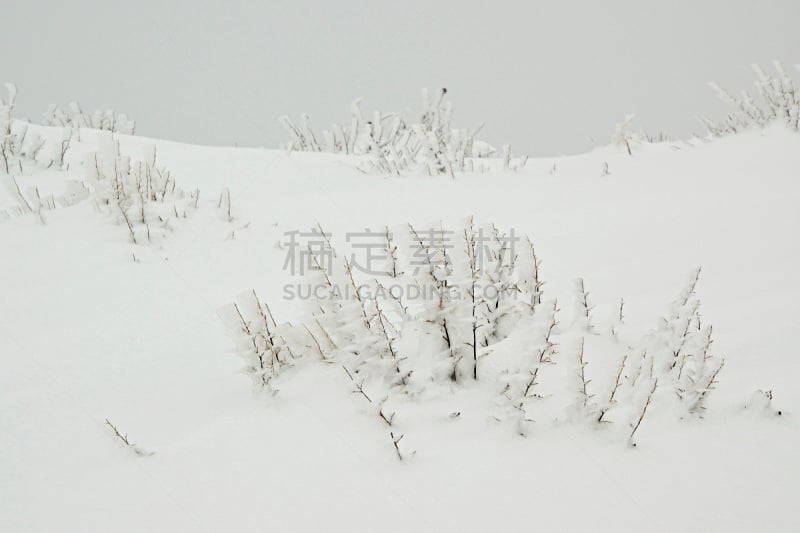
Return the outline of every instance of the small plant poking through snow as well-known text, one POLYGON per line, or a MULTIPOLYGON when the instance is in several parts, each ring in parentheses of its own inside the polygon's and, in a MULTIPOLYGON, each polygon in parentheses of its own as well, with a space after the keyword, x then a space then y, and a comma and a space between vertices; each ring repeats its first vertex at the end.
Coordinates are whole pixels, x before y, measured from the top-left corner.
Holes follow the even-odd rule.
POLYGON ((276 393, 278 381, 289 379, 285 370, 319 362, 343 367, 342 382, 362 398, 377 421, 391 428, 393 445, 402 459, 400 430, 414 425, 402 416, 404 404, 463 390, 482 395, 497 420, 511 423, 516 433, 527 435, 536 427, 564 420, 598 427, 617 427, 632 444, 654 409, 681 417, 703 417, 723 363, 712 351, 712 327, 701 322, 695 291, 699 270, 693 275, 659 327, 637 341, 623 341, 622 304, 609 325, 596 324, 588 291, 581 279, 571 300, 576 302, 565 320, 556 299, 545 299, 540 260, 531 241, 525 237, 516 248, 508 246, 510 236, 491 224, 478 227, 470 220, 455 231, 406 225, 384 233, 386 265, 373 279, 357 279, 351 261, 336 253, 320 225, 315 228, 323 248, 298 251, 312 266, 302 280, 311 298, 308 317, 298 324, 277 323, 266 305, 251 291, 218 312, 235 342, 234 348, 257 389, 276 393), (392 287, 415 287, 414 293, 397 294, 392 287), (436 235, 452 235, 447 243, 436 235), (410 250, 407 256, 397 251, 410 250))
MULTIPOLYGON (((635 118, 635 114, 628 114, 621 123, 617 124, 616 128, 611 140, 612 144, 620 147, 624 147, 628 154, 629 155, 633 155, 632 145, 641 142, 643 135, 632 130, 632 123, 635 118)), ((608 175, 608 167, 605 163, 603 175, 608 175)))
POLYGON ((123 443, 125 447, 132 451, 139 456, 149 456, 155 453, 147 450, 136 444, 130 441, 127 434, 123 434, 110 420, 106 419, 105 424, 113 431, 114 435, 119 441, 123 443))
MULTIPOLYGON (((431 175, 447 175, 454 178, 456 172, 483 171, 487 168, 482 164, 476 163, 476 159, 493 156, 497 153, 492 147, 476 138, 483 126, 471 129, 452 127, 453 106, 446 97, 447 90, 443 89, 432 100, 427 90, 423 90, 423 110, 415 122, 409 123, 398 113, 387 113, 375 112, 371 118, 365 118, 361 108, 361 98, 352 103, 352 117, 349 124, 335 124, 320 135, 314 133, 307 115, 301 115, 301 121, 298 125, 285 116, 280 119, 291 138, 285 147, 289 150, 338 153, 368 156, 359 168, 364 172, 382 174, 400 174, 418 169, 431 175)), ((509 147, 504 145, 497 168, 516 170, 524 167, 528 156, 513 158, 509 147)))

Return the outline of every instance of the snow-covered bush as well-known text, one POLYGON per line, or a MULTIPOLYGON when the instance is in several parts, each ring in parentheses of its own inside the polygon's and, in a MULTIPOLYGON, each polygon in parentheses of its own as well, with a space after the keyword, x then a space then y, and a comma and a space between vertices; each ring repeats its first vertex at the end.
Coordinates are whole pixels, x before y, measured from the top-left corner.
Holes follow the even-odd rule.
POLYGON ((737 96, 729 93, 713 83, 709 84, 720 99, 733 109, 720 123, 705 118, 701 119, 713 136, 722 136, 738 132, 753 127, 762 127, 774 121, 781 121, 794 131, 800 130, 800 97, 790 76, 779 61, 774 61, 775 74, 767 74, 757 65, 752 65, 757 77, 755 84, 760 101, 747 91, 743 91, 737 96))
POLYGON ((44 125, 53 126, 62 126, 81 127, 109 131, 115 133, 131 135, 135 134, 135 121, 128 118, 126 114, 117 112, 113 110, 96 110, 91 113, 85 113, 77 102, 71 102, 69 106, 70 113, 65 112, 55 105, 50 105, 44 115, 44 125))
POLYGON ((148 242, 173 230, 173 221, 188 217, 187 213, 196 208, 200 191, 186 192, 177 186, 175 179, 167 169, 157 164, 155 145, 143 160, 132 161, 130 157, 120 153, 118 141, 111 141, 101 146, 98 150, 89 152, 83 160, 83 167, 86 174, 86 183, 96 206, 126 226, 131 242, 135 244, 148 242))
POLYGON ((0 97, 0 173, 22 175, 38 168, 60 168, 63 164, 65 154, 69 146, 72 135, 71 128, 67 127, 58 130, 44 131, 40 128, 32 127, 29 123, 14 119, 12 114, 15 104, 18 90, 14 84, 8 83, 6 89, 8 95, 6 98, 0 97))
POLYGON ((235 347, 258 389, 273 391, 281 370, 318 361, 343 366, 343 377, 369 404, 379 420, 396 431, 395 414, 407 403, 462 390, 481 395, 496 419, 510 422, 517 433, 529 435, 533 421, 564 421, 619 428, 631 440, 652 406, 679 417, 702 416, 723 362, 711 352, 711 327, 701 323, 695 291, 699 272, 695 272, 659 327, 639 340, 626 340, 622 303, 611 324, 602 324, 593 315, 593 307, 582 279, 578 284, 567 319, 555 299, 545 299, 539 259, 531 241, 490 225, 476 226, 471 219, 459 229, 402 227, 369 235, 382 240, 372 252, 380 256, 380 269, 370 269, 367 277, 356 273, 358 261, 340 256, 320 226, 305 235, 314 237, 315 246, 296 246, 297 260, 308 266, 295 295, 309 304, 306 318, 297 324, 276 324, 268 308, 250 292, 219 312, 234 339, 235 347))
POLYGON ((283 336, 284 330, 291 330, 285 325, 279 326, 275 321, 268 305, 259 301, 255 291, 241 294, 235 303, 221 310, 219 316, 234 333, 233 337, 236 343, 235 349, 245 360, 244 372, 252 378, 255 387, 276 391, 272 382, 278 375, 282 367, 291 363, 295 356, 291 351, 289 344, 283 336))
MULTIPOLYGON (((0 182, 18 201, 18 206, 4 209, 0 214, 3 219, 32 212, 44 223, 43 210, 72 205, 91 197, 97 209, 109 213, 116 222, 125 224, 130 240, 135 244, 145 243, 163 236, 174 229, 173 224, 198 207, 199 190, 187 192, 177 187, 175 179, 167 169, 156 163, 156 147, 145 148, 146 155, 137 161, 121 153, 118 141, 102 138, 80 142, 79 127, 85 127, 119 133, 133 133, 134 123, 121 114, 110 111, 84 115, 77 104, 72 104, 73 116, 68 116, 52 105, 45 122, 54 127, 44 128, 11 118, 17 92, 14 84, 7 84, 8 98, 0 98, 0 175, 7 174, 0 182), (21 190, 16 178, 43 168, 69 168, 65 159, 83 170, 81 180, 68 180, 62 195, 43 197, 36 186, 21 190)), ((218 207, 225 211, 225 220, 232 223, 230 192, 223 191, 218 207)))
MULTIPOLYGON (((307 115, 302 115, 300 124, 296 124, 284 115, 280 120, 291 138, 285 147, 290 150, 339 153, 370 156, 359 168, 368 173, 398 174, 422 167, 430 175, 443 174, 453 176, 457 172, 477 170, 474 159, 494 156, 498 152, 486 143, 475 138, 482 128, 454 128, 452 124, 453 106, 446 96, 448 91, 443 88, 433 101, 427 90, 423 90, 423 108, 418 120, 409 123, 398 113, 383 113, 376 111, 370 119, 365 118, 361 110, 361 99, 356 99, 352 105, 352 117, 349 124, 335 124, 320 136, 314 133, 307 115)), ((516 169, 525 167, 527 156, 513 159, 509 147, 504 145, 500 167, 507 169, 516 169)))
POLYGON ((13 158, 19 154, 24 137, 14 133, 12 126, 12 112, 15 104, 17 93, 17 87, 13 84, 7 83, 5 86, 8 94, 7 99, 0 97, 0 169, 5 174, 10 174, 12 170, 13 158))

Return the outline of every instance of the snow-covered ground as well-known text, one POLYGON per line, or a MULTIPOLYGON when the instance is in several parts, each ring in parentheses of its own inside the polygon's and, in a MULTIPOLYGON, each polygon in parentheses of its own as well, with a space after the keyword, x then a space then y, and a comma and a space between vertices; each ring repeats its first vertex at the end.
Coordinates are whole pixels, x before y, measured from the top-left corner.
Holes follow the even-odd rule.
MULTIPOLYGON (((446 176, 381 177, 362 174, 348 156, 195 146, 121 136, 121 151, 138 159, 156 156, 185 191, 201 191, 196 209, 151 243, 132 244, 124 224, 97 210, 90 199, 41 213, 17 215, 19 201, 11 183, 1 175, 0 208, 10 215, 0 226, 0 530, 5 531, 448 531, 796 531, 798 527, 800 368, 800 295, 796 272, 800 259, 800 136, 778 126, 706 142, 698 140, 638 146, 631 158, 624 149, 604 148, 580 156, 529 160, 524 171, 446 176), (621 433, 580 423, 541 424, 523 438, 497 419, 468 385, 409 406, 397 414, 409 458, 399 462, 386 429, 367 409, 337 365, 306 365, 290 373, 275 396, 254 394, 216 310, 251 288, 285 321, 298 318, 297 302, 284 299, 285 232, 320 224, 343 249, 346 233, 402 224, 456 223, 469 215, 530 236, 538 248, 547 295, 559 295, 565 314, 575 278, 584 278, 599 316, 613 315, 624 297, 627 328, 639 334, 656 327, 694 268, 703 267, 698 290, 703 320, 714 325, 714 351, 726 361, 703 418, 646 417, 632 448, 621 433), (773 391, 774 410, 743 409, 757 389, 773 391), (108 419, 149 455, 132 453, 104 422, 108 419), (230 190, 232 220, 218 207, 220 191, 230 190)), ((69 171, 28 170, 16 179, 23 193, 63 194, 69 180, 86 180, 81 156, 110 134, 88 131, 67 156, 69 171)))

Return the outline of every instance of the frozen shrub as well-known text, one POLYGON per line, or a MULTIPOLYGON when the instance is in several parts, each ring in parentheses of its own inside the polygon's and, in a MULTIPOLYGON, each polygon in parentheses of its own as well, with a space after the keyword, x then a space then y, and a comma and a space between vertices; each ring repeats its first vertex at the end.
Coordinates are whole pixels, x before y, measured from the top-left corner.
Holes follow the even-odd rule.
MULTIPOLYGON (((496 156, 497 151, 486 143, 475 138, 482 128, 454 128, 452 124, 453 106, 446 96, 448 91, 443 88, 433 100, 427 90, 423 90, 423 110, 415 122, 408 122, 398 113, 387 113, 375 112, 371 118, 365 118, 361 110, 361 98, 352 103, 352 116, 349 124, 336 124, 319 136, 313 133, 308 115, 302 115, 300 124, 296 124, 287 117, 282 117, 280 121, 289 133, 290 139, 286 146, 289 150, 339 153, 368 156, 359 168, 367 173, 398 174, 419 169, 431 175, 445 174, 453 177, 456 172, 477 170, 473 159, 496 156)), ((524 168, 527 157, 512 158, 510 149, 505 146, 498 168, 515 169, 524 168)))
POLYGON ((624 341, 622 303, 611 324, 599 324, 592 314, 593 307, 582 279, 576 286, 574 311, 564 321, 556 299, 545 299, 539 259, 530 240, 498 229, 493 223, 477 227, 471 219, 458 228, 404 226, 368 235, 383 239, 380 269, 362 275, 332 247, 330 237, 318 226, 305 235, 315 237, 316 246, 298 246, 295 251, 307 266, 298 293, 311 296, 306 318, 296 324, 275 324, 266 306, 249 293, 220 312, 235 340, 235 349, 258 388, 274 391, 273 381, 285 366, 301 367, 316 361, 343 366, 342 376, 371 407, 381 422, 396 429, 395 413, 406 403, 462 390, 481 395, 498 420, 507 420, 518 434, 529 435, 533 421, 571 420, 575 423, 621 428, 630 443, 653 406, 681 418, 703 416, 723 363, 712 351, 712 327, 701 322, 695 290, 700 270, 694 273, 658 328, 638 340, 624 341))
POLYGON ((16 85, 10 83, 5 85, 8 95, 5 99, 0 96, 0 169, 6 174, 11 173, 13 161, 12 158, 20 153, 23 136, 17 135, 13 132, 12 125, 12 112, 15 104, 17 93, 16 85))
POLYGON ((701 119, 706 125, 713 136, 724 136, 754 127, 761 127, 778 120, 796 132, 800 127, 800 95, 797 91, 794 82, 779 61, 773 61, 775 74, 768 74, 757 65, 752 65, 757 77, 755 84, 759 100, 747 91, 742 91, 738 96, 729 93, 712 83, 710 85, 720 99, 732 108, 726 117, 721 121, 717 122, 707 119, 701 119))
POLYGON ((51 105, 44 114, 44 125, 53 126, 64 126, 88 128, 108 131, 115 133, 131 135, 135 134, 135 121, 129 119, 125 113, 118 113, 113 110, 96 110, 91 113, 85 113, 76 101, 69 104, 70 114, 65 112, 55 105, 51 105))
POLYGON ((166 168, 157 164, 155 146, 151 148, 150 155, 142 160, 132 161, 130 157, 121 154, 118 142, 114 141, 102 145, 99 150, 89 152, 82 162, 93 201, 99 210, 105 211, 126 227, 132 243, 137 244, 151 241, 173 230, 174 221, 187 217, 187 213, 196 208, 199 191, 186 192, 177 186, 175 179, 166 168))
POLYGON ((613 146, 624 147, 629 155, 633 155, 632 146, 633 144, 641 142, 643 135, 632 130, 632 123, 635 117, 635 114, 627 114, 622 122, 616 125, 616 128, 611 140, 613 146))

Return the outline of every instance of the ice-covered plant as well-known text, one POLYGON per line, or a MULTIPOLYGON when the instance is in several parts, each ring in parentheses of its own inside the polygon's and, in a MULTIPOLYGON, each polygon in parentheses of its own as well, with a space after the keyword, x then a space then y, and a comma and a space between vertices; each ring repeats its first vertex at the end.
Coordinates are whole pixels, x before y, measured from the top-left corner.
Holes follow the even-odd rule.
POLYGON ((273 381, 278 375, 282 367, 290 364, 295 357, 289 344, 284 337, 286 326, 280 326, 276 323, 268 304, 260 302, 254 290, 239 296, 236 302, 219 310, 218 315, 231 332, 231 336, 235 343, 235 350, 243 359, 245 363, 243 370, 252 380, 256 387, 276 392, 273 381))
POLYGON ((22 141, 19 136, 15 135, 12 130, 12 112, 15 104, 17 93, 17 89, 14 84, 8 83, 5 85, 8 95, 5 99, 0 96, 0 167, 6 175, 11 173, 12 157, 19 153, 20 148, 22 141))
POLYGON ((363 271, 355 256, 345 257, 333 248, 330 237, 319 225, 303 235, 312 241, 294 248, 297 260, 307 267, 296 290, 309 297, 306 317, 296 324, 276 325, 267 308, 250 293, 220 313, 236 341, 236 349, 258 388, 275 392, 274 381, 283 369, 320 361, 342 367, 342 377, 381 422, 397 430, 395 415, 405 404, 461 389, 480 395, 498 419, 510 422, 518 434, 529 435, 536 421, 568 420, 575 423, 620 428, 631 444, 653 408, 682 417, 703 416, 723 363, 712 351, 711 327, 701 323, 695 288, 700 271, 695 272, 659 327, 637 340, 625 340, 622 304, 615 305, 610 324, 600 324, 582 280, 576 286, 572 316, 563 321, 557 301, 545 299, 539 259, 530 240, 502 231, 492 224, 478 226, 471 219, 452 231, 442 226, 420 227, 410 224, 365 235, 375 240, 374 253, 381 251, 378 270, 363 271))
POLYGON ((157 163, 155 146, 151 147, 149 155, 140 160, 131 161, 131 157, 121 154, 118 141, 112 141, 87 154, 82 162, 91 196, 98 209, 107 211, 112 217, 125 225, 132 243, 136 244, 148 242, 173 230, 172 223, 183 218, 196 207, 199 190, 186 192, 177 186, 174 176, 164 167, 157 163))
POLYGON ((732 108, 722 121, 714 121, 705 118, 701 119, 713 136, 724 136, 754 127, 761 127, 778 120, 797 132, 800 128, 800 96, 791 77, 779 61, 773 61, 775 74, 767 73, 757 65, 752 65, 757 77, 755 84, 757 94, 760 100, 747 91, 743 91, 738 95, 731 94, 713 83, 709 84, 719 98, 732 108))
POLYGON ((119 113, 111 109, 103 110, 96 110, 91 113, 85 113, 77 102, 71 102, 69 106, 70 113, 65 112, 55 105, 50 105, 44 115, 44 125, 51 126, 64 126, 88 128, 108 131, 115 133, 131 135, 135 134, 135 122, 123 113, 119 113))
POLYGON ((27 122, 14 119, 13 114, 17 96, 17 87, 13 84, 7 82, 6 87, 7 97, 0 96, 0 173, 22 175, 30 171, 31 167, 60 168, 63 164, 65 154, 70 144, 71 134, 70 128, 45 132, 32 126, 27 122))
MULTIPOLYGON (((362 113, 360 97, 352 105, 352 116, 349 124, 335 124, 321 135, 316 135, 311 126, 309 117, 303 113, 299 125, 284 115, 280 120, 289 134, 290 139, 286 146, 288 150, 338 153, 367 156, 359 167, 365 173, 398 174, 419 169, 431 175, 445 174, 454 177, 456 172, 471 171, 485 168, 475 164, 474 160, 495 155, 497 150, 475 138, 483 127, 471 128, 456 128, 452 126, 453 106, 446 96, 448 90, 442 89, 434 99, 427 90, 423 90, 423 109, 416 121, 407 121, 401 114, 375 112, 368 118, 362 113)), ((504 146, 502 156, 495 168, 514 169, 524 168, 527 157, 514 158, 508 146, 504 146)))
POLYGON ((612 144, 616 146, 624 147, 629 155, 633 155, 632 146, 634 144, 640 142, 643 136, 632 129, 632 123, 635 118, 635 114, 627 114, 622 122, 617 124, 611 140, 612 144))

